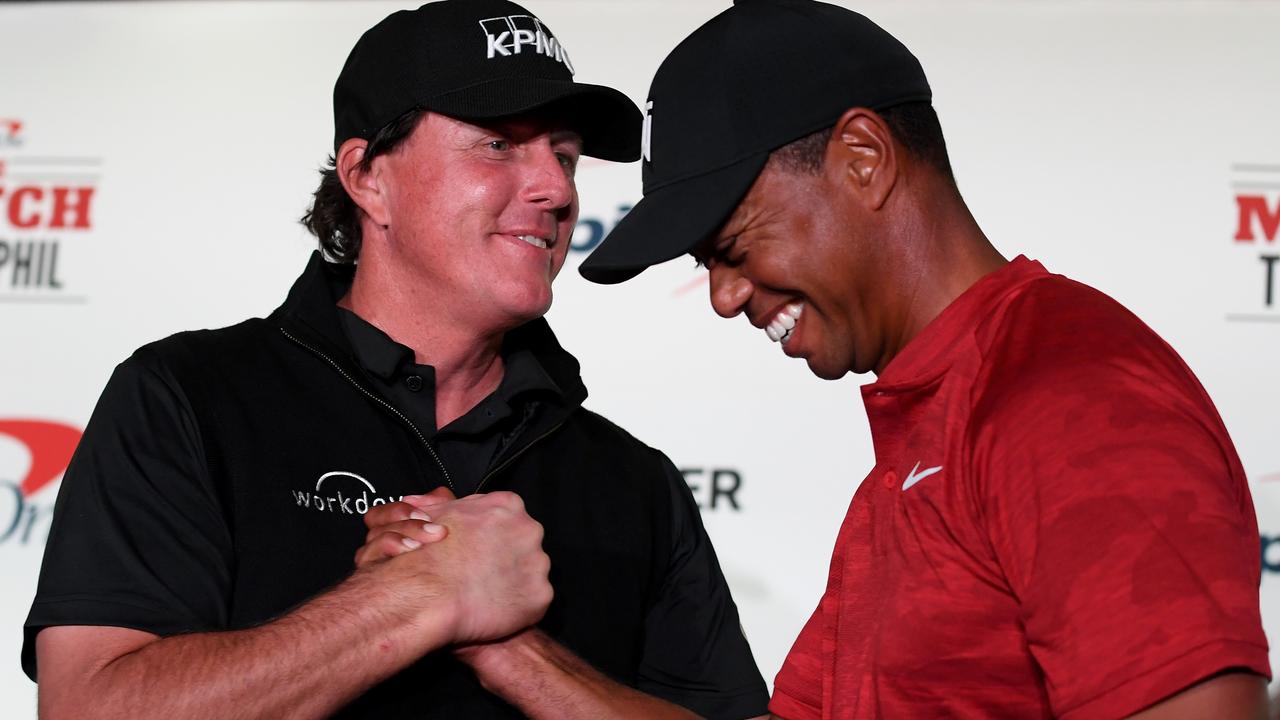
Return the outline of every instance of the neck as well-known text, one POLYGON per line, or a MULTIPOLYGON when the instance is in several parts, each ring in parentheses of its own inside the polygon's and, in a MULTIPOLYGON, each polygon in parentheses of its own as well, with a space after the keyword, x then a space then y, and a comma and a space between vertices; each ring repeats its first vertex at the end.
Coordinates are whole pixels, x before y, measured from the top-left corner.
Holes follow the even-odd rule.
POLYGON ((892 324, 895 331, 887 333, 886 353, 876 368, 878 374, 913 339, 954 301, 983 277, 1004 266, 1008 262, 992 245, 980 228, 954 186, 933 172, 912 177, 912 192, 904 193, 903 220, 895 230, 899 241, 894 245, 900 253, 894 265, 902 269, 902 276, 898 278, 898 287, 903 289, 892 324))
POLYGON ((372 258, 362 259, 357 267, 351 290, 337 303, 380 329, 394 340, 412 349, 417 363, 431 366, 435 369, 436 423, 438 428, 444 427, 471 409, 498 387, 504 372, 501 350, 504 332, 500 330, 483 332, 463 321, 412 283, 398 281, 372 258))

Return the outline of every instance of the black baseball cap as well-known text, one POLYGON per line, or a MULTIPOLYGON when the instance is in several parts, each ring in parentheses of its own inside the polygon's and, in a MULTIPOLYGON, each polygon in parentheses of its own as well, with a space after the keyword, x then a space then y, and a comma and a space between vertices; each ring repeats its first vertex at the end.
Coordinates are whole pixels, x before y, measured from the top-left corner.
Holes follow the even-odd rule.
POLYGON ((688 253, 722 226, 753 184, 774 149, 830 126, 851 106, 880 110, 902 103, 931 100, 931 91, 919 61, 901 42, 861 14, 814 0, 737 0, 732 7, 705 23, 671 52, 656 72, 645 107, 642 167, 643 197, 578 269, 585 278, 601 284, 629 280, 647 267, 688 253))
POLYGON ((507 0, 443 0, 393 13, 364 33, 351 51, 334 87, 335 151, 349 138, 370 139, 382 128, 410 110, 424 109, 464 120, 490 120, 553 107, 566 119, 583 138, 583 154, 608 160, 633 161, 639 157, 641 113, 626 95, 609 87, 573 82, 574 69, 567 51, 547 25, 523 7, 507 0))

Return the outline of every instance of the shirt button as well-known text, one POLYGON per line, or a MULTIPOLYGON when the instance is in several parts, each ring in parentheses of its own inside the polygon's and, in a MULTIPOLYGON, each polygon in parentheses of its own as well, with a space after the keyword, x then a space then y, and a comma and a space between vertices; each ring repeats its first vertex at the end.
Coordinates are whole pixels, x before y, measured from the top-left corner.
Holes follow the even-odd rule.
POLYGON ((405 380, 406 387, 413 392, 417 392, 421 390, 423 386, 423 381, 421 377, 417 375, 410 375, 405 380))
POLYGON ((885 488, 894 488, 898 483, 898 474, 891 470, 885 473, 883 477, 883 483, 885 488))

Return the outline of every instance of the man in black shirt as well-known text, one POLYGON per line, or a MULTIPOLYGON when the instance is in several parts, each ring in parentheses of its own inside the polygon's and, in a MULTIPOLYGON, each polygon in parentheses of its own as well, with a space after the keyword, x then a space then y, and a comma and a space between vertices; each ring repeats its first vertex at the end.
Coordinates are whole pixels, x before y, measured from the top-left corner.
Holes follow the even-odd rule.
POLYGON ((389 16, 358 41, 335 85, 335 155, 305 220, 322 245, 277 311, 226 329, 182 333, 143 347, 116 369, 64 479, 23 647, 23 668, 40 683, 41 715, 113 717, 689 717, 739 718, 764 714, 767 694, 738 625, 737 613, 688 489, 668 459, 580 405, 586 396, 575 359, 560 347, 543 318, 578 215, 573 173, 580 154, 633 161, 639 152, 639 111, 618 91, 573 82, 569 55, 540 20, 506 0, 447 0, 389 16))

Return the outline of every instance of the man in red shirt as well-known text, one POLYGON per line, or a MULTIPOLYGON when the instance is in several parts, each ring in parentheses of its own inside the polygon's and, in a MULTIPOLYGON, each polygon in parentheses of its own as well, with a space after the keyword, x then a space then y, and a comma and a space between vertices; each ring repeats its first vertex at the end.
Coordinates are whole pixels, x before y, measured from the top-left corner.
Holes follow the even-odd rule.
POLYGON ((591 281, 619 283, 653 264, 690 252, 710 271, 712 306, 725 318, 742 314, 823 379, 873 371, 878 381, 863 388, 877 461, 856 493, 836 542, 827 589, 776 679, 771 711, 783 718, 1045 717, 1090 718, 1264 717, 1269 666, 1259 614, 1260 544, 1244 471, 1214 406, 1185 364, 1154 332, 1110 298, 1021 256, 1008 262, 983 235, 956 188, 923 69, 903 44, 859 14, 810 0, 741 0, 685 40, 658 69, 646 106, 643 199, 581 268, 591 281))

